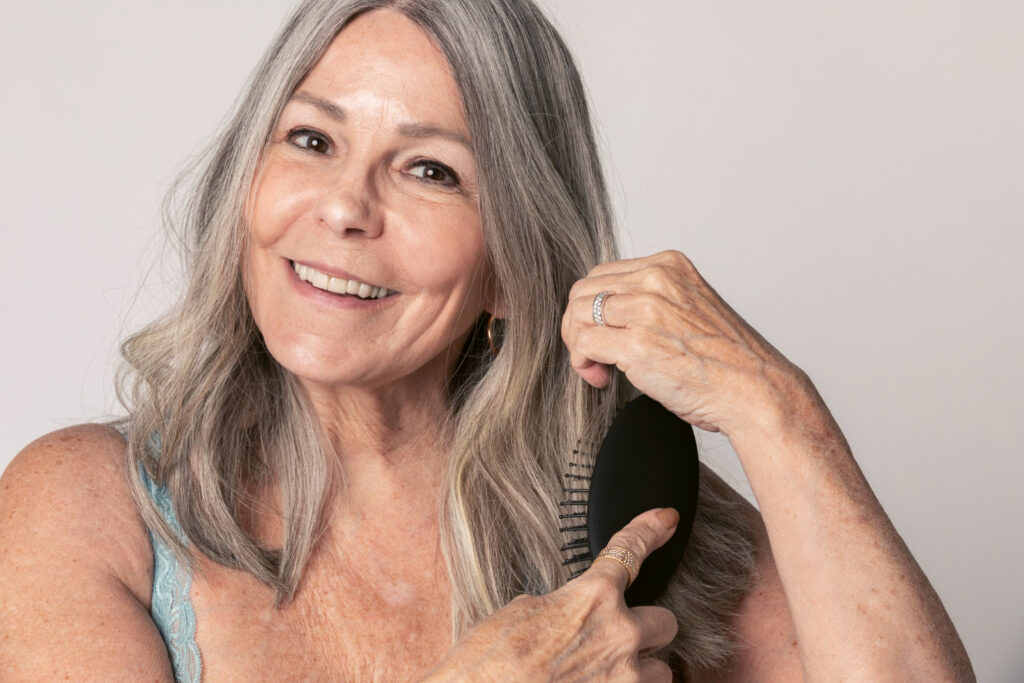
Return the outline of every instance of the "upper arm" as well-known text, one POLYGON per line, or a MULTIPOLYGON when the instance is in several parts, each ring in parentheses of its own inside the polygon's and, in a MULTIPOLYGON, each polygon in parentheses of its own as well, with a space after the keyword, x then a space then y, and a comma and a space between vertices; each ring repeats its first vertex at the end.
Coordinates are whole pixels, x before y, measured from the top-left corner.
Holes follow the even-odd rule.
POLYGON ((146 530, 131 497, 124 466, 124 441, 111 429, 96 425, 81 425, 46 435, 21 451, 0 477, 0 636, 0 668, 6 680, 172 680, 171 668, 165 645, 149 613, 149 594, 152 578, 152 555, 146 530))
POLYGON ((751 588, 743 597, 731 626, 739 643, 736 654, 723 666, 714 670, 702 669, 691 670, 688 680, 698 683, 724 683, 754 681, 799 681, 803 679, 795 629, 781 581, 778 574, 765 525, 758 510, 710 470, 702 470, 702 477, 710 477, 711 483, 720 493, 737 500, 750 520, 756 539, 756 567, 751 588))

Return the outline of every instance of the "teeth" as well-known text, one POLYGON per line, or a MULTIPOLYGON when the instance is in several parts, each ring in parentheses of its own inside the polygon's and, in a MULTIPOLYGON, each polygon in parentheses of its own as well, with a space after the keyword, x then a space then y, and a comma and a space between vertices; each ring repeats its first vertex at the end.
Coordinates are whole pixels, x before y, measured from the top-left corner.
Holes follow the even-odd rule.
POLYGON ((348 280, 331 277, 328 283, 327 290, 333 293, 342 294, 346 293, 348 280))
POLYGON ((293 262, 293 268, 300 279, 307 282, 320 289, 338 294, 352 294, 364 299, 376 299, 385 297, 388 293, 389 289, 353 280, 332 277, 305 265, 293 262))

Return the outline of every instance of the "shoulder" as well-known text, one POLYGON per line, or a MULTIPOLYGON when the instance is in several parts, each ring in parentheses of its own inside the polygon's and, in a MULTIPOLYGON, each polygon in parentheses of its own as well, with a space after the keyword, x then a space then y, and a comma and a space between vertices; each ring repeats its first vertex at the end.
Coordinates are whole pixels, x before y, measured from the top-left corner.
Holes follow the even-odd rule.
POLYGON ((0 640, 0 667, 6 680, 170 680, 170 663, 161 636, 149 614, 152 568, 152 555, 146 531, 129 489, 125 444, 116 430, 98 425, 80 425, 48 434, 22 449, 0 477, 0 615, 4 635, 0 640))
POLYGON ((0 546, 28 554, 61 556, 69 562, 84 563, 106 572, 148 605, 152 567, 152 553, 147 532, 131 494, 127 474, 126 443, 117 431, 106 425, 82 424, 52 432, 29 444, 13 459, 0 478, 0 546))

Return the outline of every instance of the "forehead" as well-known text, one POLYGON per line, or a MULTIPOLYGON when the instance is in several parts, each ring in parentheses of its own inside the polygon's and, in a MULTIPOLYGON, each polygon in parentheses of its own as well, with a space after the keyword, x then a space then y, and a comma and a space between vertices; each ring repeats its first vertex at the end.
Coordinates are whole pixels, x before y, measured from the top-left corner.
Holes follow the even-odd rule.
POLYGON ((336 36, 322 56, 297 89, 312 92, 335 103, 346 110, 374 110, 377 115, 416 119, 429 119, 468 133, 459 93, 447 60, 432 40, 419 26, 402 14, 389 9, 377 9, 358 15, 336 36))

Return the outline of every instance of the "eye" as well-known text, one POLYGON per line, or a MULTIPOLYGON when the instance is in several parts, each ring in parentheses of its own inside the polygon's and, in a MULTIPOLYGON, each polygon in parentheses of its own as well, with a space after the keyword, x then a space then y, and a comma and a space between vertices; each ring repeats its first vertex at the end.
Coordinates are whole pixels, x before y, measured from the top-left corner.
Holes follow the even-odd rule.
POLYGON ((286 139, 292 144, 300 148, 322 154, 326 154, 330 148, 330 141, 326 136, 314 130, 302 128, 292 130, 288 133, 286 139))
POLYGON ((460 183, 458 176, 452 169, 445 165, 438 162, 427 160, 421 160, 413 163, 411 169, 411 174, 418 179, 426 183, 435 184, 450 187, 457 187, 460 183))

